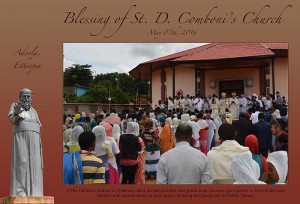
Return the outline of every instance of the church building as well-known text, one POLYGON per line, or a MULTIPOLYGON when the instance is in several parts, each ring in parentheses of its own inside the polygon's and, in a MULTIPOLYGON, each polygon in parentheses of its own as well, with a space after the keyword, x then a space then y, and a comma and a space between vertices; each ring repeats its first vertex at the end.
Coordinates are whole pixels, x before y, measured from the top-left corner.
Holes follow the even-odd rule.
POLYGON ((152 105, 157 104, 158 99, 163 101, 170 96, 173 98, 177 95, 188 95, 192 96, 201 95, 206 96, 214 94, 218 96, 224 91, 229 97, 232 92, 249 96, 255 93, 256 95, 265 94, 273 94, 277 91, 288 100, 288 43, 212 43, 201 46, 148 61, 140 64, 129 72, 132 76, 141 80, 147 80, 151 83, 150 94, 152 105))

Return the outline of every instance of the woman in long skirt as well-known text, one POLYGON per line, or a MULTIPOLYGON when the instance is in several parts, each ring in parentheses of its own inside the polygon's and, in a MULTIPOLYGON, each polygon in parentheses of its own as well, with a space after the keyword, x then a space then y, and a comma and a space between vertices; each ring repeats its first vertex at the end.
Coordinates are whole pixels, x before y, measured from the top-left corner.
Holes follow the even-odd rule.
POLYGON ((148 117, 145 121, 145 128, 143 132, 143 136, 146 146, 146 155, 145 170, 145 174, 148 178, 151 176, 157 177, 156 176, 158 166, 158 162, 160 158, 160 148, 158 144, 159 142, 159 138, 157 129, 155 132, 152 128, 153 126, 153 120, 149 118, 148 117))
POLYGON ((116 161, 116 159, 115 155, 119 154, 120 151, 116 141, 113 137, 112 134, 112 126, 108 123, 103 124, 104 129, 105 127, 106 132, 107 140, 111 142, 112 146, 113 157, 108 159, 108 165, 110 174, 110 178, 109 179, 108 184, 119 184, 119 176, 118 169, 116 161))

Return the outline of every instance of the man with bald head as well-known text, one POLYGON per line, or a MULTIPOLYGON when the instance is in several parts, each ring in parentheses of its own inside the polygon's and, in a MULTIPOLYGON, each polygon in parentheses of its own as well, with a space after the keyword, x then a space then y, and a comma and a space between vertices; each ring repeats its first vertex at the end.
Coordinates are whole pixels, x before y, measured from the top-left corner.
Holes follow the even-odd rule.
POLYGON ((33 94, 31 90, 24 88, 19 93, 19 101, 12 104, 8 114, 8 119, 13 125, 12 159, 11 162, 11 190, 10 194, 16 196, 43 196, 43 172, 42 149, 40 134, 40 130, 41 124, 37 113, 31 105, 33 94))

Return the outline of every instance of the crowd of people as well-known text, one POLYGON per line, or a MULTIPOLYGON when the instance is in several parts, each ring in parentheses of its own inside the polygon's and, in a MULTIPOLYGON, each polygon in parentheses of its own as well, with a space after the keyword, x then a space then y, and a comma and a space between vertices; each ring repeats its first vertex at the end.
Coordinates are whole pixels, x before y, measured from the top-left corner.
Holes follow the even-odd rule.
POLYGON ((184 101, 168 99, 167 106, 160 101, 154 110, 148 109, 125 110, 118 114, 113 109, 112 113, 100 112, 86 114, 84 112, 73 115, 64 115, 63 134, 64 162, 64 184, 145 184, 148 179, 156 179, 156 184, 272 184, 287 183, 288 167, 288 122, 287 107, 283 97, 277 91, 276 98, 252 95, 251 100, 241 95, 238 99, 233 92, 230 98, 226 98, 226 94, 222 93, 220 100, 214 94, 213 97, 184 97, 184 101), (185 102, 191 100, 192 107, 185 102), (117 119, 108 121, 108 117, 117 119))

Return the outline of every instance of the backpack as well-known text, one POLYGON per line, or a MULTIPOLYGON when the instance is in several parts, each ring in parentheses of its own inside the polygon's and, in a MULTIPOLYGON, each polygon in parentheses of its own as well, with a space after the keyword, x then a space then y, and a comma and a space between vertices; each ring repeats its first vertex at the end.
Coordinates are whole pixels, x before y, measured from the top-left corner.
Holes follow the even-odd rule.
POLYGON ((77 152, 69 153, 65 153, 63 156, 63 180, 64 184, 83 184, 82 162, 81 160, 80 153, 78 150, 77 152))

